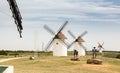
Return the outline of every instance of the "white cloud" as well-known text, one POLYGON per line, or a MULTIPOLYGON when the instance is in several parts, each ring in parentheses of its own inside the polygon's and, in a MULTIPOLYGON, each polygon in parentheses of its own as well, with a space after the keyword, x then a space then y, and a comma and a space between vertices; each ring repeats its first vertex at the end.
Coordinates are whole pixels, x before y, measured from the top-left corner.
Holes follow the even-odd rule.
MULTIPOLYGON (((30 2, 27 0, 23 1, 25 2, 21 1, 18 1, 21 7, 20 6, 22 14, 25 19, 38 20, 40 19, 45 21, 53 19, 52 20, 56 19, 57 20, 61 19, 59 18, 72 19, 76 20, 80 19, 78 20, 84 19, 88 21, 89 21, 90 18, 92 20, 96 19, 103 20, 101 19, 105 20, 104 19, 105 15, 107 18, 105 18, 109 20, 109 16, 111 15, 110 19, 111 18, 113 18, 111 17, 116 15, 118 16, 120 12, 120 6, 115 5, 114 6, 112 2, 104 2, 104 0, 99 1, 95 1, 95 0, 94 1, 80 0, 81 1, 77 0, 74 1, 70 0, 72 1, 66 0, 50 0, 52 1, 44 0, 35 0, 34 2, 30 2), (97 17, 93 14, 101 15, 99 18, 99 16, 97 17), (92 13, 92 15, 90 14, 88 13, 92 13)), ((117 16, 116 18, 118 18, 117 16)))

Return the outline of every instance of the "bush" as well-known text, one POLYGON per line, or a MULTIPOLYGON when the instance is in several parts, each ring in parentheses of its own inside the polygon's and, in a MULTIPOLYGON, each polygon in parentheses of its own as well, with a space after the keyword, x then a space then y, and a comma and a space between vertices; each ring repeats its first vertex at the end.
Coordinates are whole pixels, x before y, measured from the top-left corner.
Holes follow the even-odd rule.
POLYGON ((117 52, 105 52, 103 56, 106 57, 111 58, 115 58, 120 57, 120 54, 117 52))
POLYGON ((118 54, 116 58, 120 59, 120 54, 118 54))
POLYGON ((4 51, 0 51, 0 55, 7 55, 7 52, 4 51))
POLYGON ((110 53, 106 53, 105 52, 104 57, 115 58, 116 58, 117 55, 115 54, 110 53))

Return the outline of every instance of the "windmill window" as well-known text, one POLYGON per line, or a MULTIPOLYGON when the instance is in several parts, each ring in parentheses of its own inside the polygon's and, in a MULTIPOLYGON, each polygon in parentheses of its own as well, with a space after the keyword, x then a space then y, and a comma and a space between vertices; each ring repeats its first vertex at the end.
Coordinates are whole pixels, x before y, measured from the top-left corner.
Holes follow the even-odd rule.
POLYGON ((58 42, 55 44, 58 45, 58 42))

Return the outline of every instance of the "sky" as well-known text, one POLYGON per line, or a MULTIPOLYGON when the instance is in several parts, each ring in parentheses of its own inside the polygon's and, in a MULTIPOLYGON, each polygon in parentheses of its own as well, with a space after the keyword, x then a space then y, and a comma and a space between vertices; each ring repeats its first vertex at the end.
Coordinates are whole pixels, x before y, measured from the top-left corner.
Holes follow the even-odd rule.
POLYGON ((19 34, 17 30, 16 26, 12 17, 12 13, 11 13, 9 5, 7 1, 8 0, 0 0, 0 46, 0 50, 42 50, 42 43, 44 43, 44 48, 49 41, 49 40, 53 38, 54 35, 52 35, 46 31, 43 27, 44 25, 48 25, 53 31, 57 33, 57 32, 62 25, 63 25, 65 21, 69 21, 67 25, 62 31, 65 35, 67 38, 67 42, 71 43, 74 39, 69 35, 67 31, 70 30, 76 37, 83 33, 84 31, 88 31, 88 33, 82 37, 85 41, 83 44, 87 49, 87 50, 91 50, 94 46, 96 47, 98 46, 98 42, 101 43, 105 42, 104 43, 103 48, 104 46, 104 50, 109 51, 120 51, 120 4, 120 0, 32 0, 34 1, 26 0, 16 0, 22 16, 23 33, 22 31, 23 38, 19 38, 19 34))

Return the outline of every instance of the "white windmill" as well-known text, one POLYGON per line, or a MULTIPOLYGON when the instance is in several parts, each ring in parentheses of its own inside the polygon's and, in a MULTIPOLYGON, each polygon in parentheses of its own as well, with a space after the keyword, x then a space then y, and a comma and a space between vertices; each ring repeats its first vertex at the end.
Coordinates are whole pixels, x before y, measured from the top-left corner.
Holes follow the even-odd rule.
POLYGON ((102 53, 104 49, 103 47, 104 43, 100 44, 98 41, 98 47, 97 47, 100 53, 102 53))
POLYGON ((46 25, 43 27, 53 35, 55 36, 49 41, 49 42, 45 49, 47 52, 49 48, 52 48, 53 52, 53 56, 67 56, 67 44, 65 43, 65 39, 67 39, 63 33, 61 32, 67 24, 68 22, 67 20, 63 25, 62 27, 61 25, 61 27, 57 33, 55 35, 55 32, 54 32, 46 25))
POLYGON ((81 38, 88 32, 86 31, 82 34, 76 38, 71 31, 68 31, 68 32, 75 40, 69 45, 69 49, 72 45, 74 46, 74 50, 77 50, 78 51, 78 55, 81 56, 85 56, 86 52, 85 54, 86 50, 85 46, 83 46, 82 42, 86 42, 81 38))

